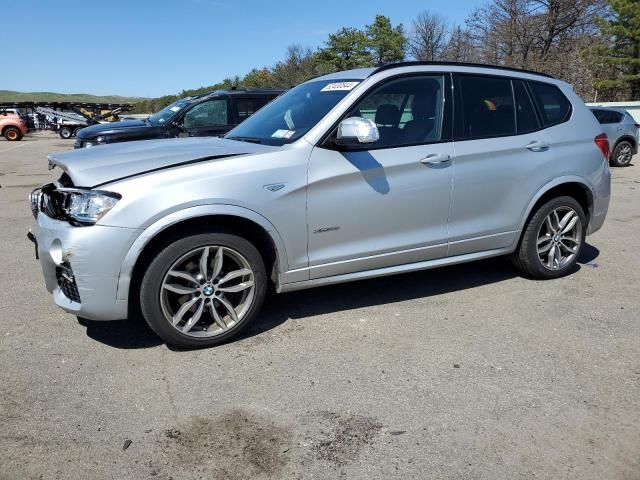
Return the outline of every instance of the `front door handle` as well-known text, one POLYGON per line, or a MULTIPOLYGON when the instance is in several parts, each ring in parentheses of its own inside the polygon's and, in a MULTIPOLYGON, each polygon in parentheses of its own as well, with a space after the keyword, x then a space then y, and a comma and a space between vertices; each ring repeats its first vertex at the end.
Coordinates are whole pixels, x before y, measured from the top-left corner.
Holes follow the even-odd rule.
POLYGON ((534 152, 538 152, 545 151, 549 149, 549 145, 547 142, 541 141, 533 141, 526 145, 527 149, 534 152))
POLYGON ((444 166, 448 165, 451 161, 451 156, 448 154, 431 154, 419 161, 423 164, 433 166, 444 166))

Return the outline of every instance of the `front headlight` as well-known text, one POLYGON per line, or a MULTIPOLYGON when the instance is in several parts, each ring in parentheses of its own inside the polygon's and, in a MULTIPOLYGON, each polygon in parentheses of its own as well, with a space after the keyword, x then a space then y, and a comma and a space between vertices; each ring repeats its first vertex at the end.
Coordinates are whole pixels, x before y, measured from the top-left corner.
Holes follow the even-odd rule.
POLYGON ((41 188, 36 188, 30 193, 29 197, 30 207, 33 215, 37 220, 37 214, 38 216, 40 202, 41 188))
POLYGON ((99 221, 102 217, 114 207, 120 199, 120 195, 112 192, 84 190, 68 189, 58 189, 68 197, 64 203, 63 209, 68 218, 82 224, 88 225, 92 225, 99 221))
POLYGON ((104 144, 105 142, 105 137, 101 136, 100 136, 95 139, 91 141, 88 141, 84 143, 84 147, 86 148, 98 145, 104 144))

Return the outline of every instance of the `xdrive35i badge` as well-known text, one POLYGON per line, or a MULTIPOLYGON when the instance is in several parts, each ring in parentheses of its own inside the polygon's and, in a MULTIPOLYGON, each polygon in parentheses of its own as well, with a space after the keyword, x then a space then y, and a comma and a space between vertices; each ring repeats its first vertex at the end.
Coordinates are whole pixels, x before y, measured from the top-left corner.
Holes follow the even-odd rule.
POLYGON ((325 233, 339 230, 341 228, 338 226, 334 226, 330 227, 320 228, 313 231, 314 234, 325 233))

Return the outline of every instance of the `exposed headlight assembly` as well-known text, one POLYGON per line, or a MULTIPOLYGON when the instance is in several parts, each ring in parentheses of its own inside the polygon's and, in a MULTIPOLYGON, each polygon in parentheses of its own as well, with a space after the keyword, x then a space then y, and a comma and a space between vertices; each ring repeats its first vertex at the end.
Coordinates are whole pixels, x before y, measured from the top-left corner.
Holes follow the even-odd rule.
POLYGON ((35 219, 37 219, 38 214, 40 206, 40 199, 42 188, 36 188, 30 193, 29 198, 30 208, 35 219))
POLYGON ((87 225, 93 225, 103 217, 108 212, 113 208, 121 197, 117 194, 110 192, 86 190, 64 189, 58 189, 66 195, 67 199, 63 207, 66 214, 69 218, 79 223, 87 225))
POLYGON ((51 218, 68 221, 73 224, 84 225, 93 225, 115 206, 121 197, 119 194, 105 191, 70 188, 57 188, 51 183, 39 189, 34 190, 30 197, 31 207, 36 217, 39 210, 51 218))

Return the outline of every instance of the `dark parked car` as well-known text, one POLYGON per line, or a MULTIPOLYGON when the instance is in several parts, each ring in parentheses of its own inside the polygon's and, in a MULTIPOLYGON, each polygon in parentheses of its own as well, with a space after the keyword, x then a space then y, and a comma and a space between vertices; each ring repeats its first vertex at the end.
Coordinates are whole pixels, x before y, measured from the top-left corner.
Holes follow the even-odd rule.
POLYGON ((77 134, 75 148, 81 148, 118 142, 189 136, 220 136, 226 133, 283 92, 283 90, 269 89, 233 89, 235 90, 216 91, 196 96, 180 99, 156 113, 145 119, 131 120, 95 125, 81 129, 77 134))

